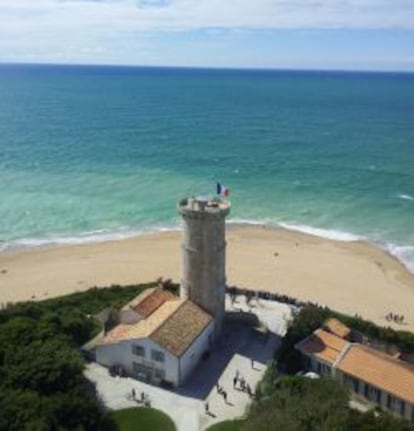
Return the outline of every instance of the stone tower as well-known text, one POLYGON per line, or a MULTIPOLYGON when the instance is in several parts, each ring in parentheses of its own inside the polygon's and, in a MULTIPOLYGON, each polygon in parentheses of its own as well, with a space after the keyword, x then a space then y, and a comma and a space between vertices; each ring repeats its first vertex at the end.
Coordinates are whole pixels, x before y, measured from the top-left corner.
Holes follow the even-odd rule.
POLYGON ((178 205, 178 210, 183 219, 182 260, 182 273, 180 294, 182 298, 188 298, 213 316, 215 337, 220 333, 224 316, 226 279, 225 272, 225 250, 226 246, 225 235, 225 218, 230 211, 230 204, 224 200, 217 201, 201 197, 181 200, 178 205))

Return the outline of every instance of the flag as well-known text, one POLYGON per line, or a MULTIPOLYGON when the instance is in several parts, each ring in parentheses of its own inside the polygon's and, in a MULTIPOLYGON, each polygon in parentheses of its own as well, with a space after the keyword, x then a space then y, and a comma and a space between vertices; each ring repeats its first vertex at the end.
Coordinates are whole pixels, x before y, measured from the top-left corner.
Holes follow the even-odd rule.
POLYGON ((217 194, 221 195, 222 196, 229 196, 230 192, 230 189, 224 186, 220 183, 217 183, 217 194))

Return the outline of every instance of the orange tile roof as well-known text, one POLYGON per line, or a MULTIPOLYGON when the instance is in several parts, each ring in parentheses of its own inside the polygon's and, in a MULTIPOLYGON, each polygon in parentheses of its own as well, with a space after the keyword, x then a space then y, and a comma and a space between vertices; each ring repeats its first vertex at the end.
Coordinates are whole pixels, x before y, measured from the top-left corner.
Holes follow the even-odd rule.
POLYGON ((351 332, 351 329, 337 319, 335 318, 328 318, 324 323, 323 328, 327 331, 339 337, 344 338, 348 336, 351 332))
POLYGON ((153 293, 145 298, 139 303, 132 308, 142 316, 146 317, 151 314, 165 302, 169 300, 176 299, 177 297, 169 291, 161 290, 155 290, 153 293))
POLYGON ((310 336, 296 344, 295 348, 304 354, 317 356, 316 357, 332 364, 336 361, 343 350, 349 343, 343 339, 321 329, 316 329, 310 336))
POLYGON ((212 320, 212 317, 191 301, 187 300, 177 309, 175 313, 168 318, 150 337, 153 340, 176 356, 181 356, 212 320))
POLYGON ((339 363, 336 368, 361 380, 362 380, 399 398, 414 404, 414 366, 381 352, 375 350, 367 346, 359 344, 352 344, 339 363))
POLYGON ((159 287, 147 289, 136 297, 121 309, 124 310, 132 309, 138 313, 144 318, 148 316, 161 306, 164 302, 170 300, 178 298, 176 295, 159 287))
POLYGON ((143 319, 134 324, 119 324, 110 331, 100 340, 99 344, 112 344, 131 339, 145 338, 148 337, 173 314, 185 301, 185 300, 176 299, 174 300, 164 302, 158 309, 145 319, 143 319))
POLYGON ((106 334, 97 344, 100 345, 115 344, 119 342, 134 339, 145 338, 149 338, 163 347, 176 356, 181 356, 212 320, 212 317, 195 304, 189 300, 179 299, 174 296, 175 299, 166 301, 147 317, 134 324, 119 324, 106 334))

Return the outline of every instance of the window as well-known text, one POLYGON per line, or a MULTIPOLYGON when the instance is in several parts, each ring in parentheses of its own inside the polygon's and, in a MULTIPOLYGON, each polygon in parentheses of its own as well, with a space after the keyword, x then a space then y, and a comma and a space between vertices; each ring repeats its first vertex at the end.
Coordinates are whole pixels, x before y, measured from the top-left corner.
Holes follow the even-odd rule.
POLYGON ((149 382, 151 381, 152 369, 141 364, 134 362, 132 364, 134 373, 136 378, 140 380, 145 382, 149 382))
POLYGON ((400 413, 403 417, 405 413, 405 403, 404 401, 400 401, 400 413))
POLYGON ((163 352, 155 350, 151 350, 151 359, 158 362, 164 362, 165 360, 165 355, 163 352))
POLYGON ((381 395, 381 391, 378 389, 368 384, 365 384, 365 389, 364 393, 366 398, 371 401, 378 403, 380 403, 381 395))
POLYGON ((165 371, 161 369, 155 369, 154 372, 154 377, 157 379, 164 380, 165 378, 165 371))
POLYGON ((331 367, 328 365, 324 363, 319 363, 318 361, 317 367, 318 373, 321 375, 330 375, 331 371, 331 367))
POLYGON ((391 410, 396 412, 404 416, 405 412, 405 402, 388 394, 387 399, 387 407, 391 410))
POLYGON ((344 381, 354 392, 358 393, 359 391, 359 380, 351 376, 345 375, 344 373, 344 381))
POLYGON ((138 356, 145 357, 145 348, 143 346, 137 345, 136 344, 132 346, 132 351, 134 355, 138 356))

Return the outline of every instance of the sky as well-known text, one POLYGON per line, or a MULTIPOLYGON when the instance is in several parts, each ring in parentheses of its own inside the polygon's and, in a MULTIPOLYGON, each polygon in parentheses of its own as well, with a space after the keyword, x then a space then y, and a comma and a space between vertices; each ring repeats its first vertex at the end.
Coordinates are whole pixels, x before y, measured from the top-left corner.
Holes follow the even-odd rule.
POLYGON ((0 62, 131 65, 255 68, 377 70, 414 71, 414 0, 0 0, 0 62))

